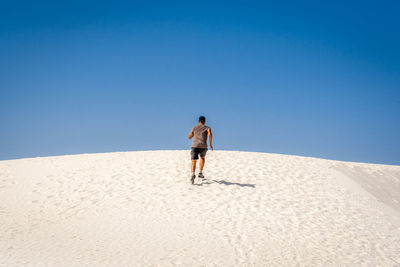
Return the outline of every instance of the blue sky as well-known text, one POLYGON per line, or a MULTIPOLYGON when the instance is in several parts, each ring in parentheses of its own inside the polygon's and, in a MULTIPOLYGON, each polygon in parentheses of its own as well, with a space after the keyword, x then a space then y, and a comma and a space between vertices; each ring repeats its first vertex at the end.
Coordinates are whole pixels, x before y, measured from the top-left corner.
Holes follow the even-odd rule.
POLYGON ((42 1, 1 1, 0 15, 0 159, 102 152, 159 149, 190 149, 190 142, 186 137, 200 115, 205 115, 214 133, 214 149, 256 151, 311 156, 340 160, 400 164, 400 5, 398 1, 252 1, 42 1))

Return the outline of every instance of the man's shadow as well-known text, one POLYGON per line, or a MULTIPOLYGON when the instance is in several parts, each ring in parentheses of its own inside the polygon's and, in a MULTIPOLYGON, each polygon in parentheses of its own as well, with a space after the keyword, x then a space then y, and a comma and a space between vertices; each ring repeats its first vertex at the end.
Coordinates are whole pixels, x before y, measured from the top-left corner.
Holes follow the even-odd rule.
POLYGON ((199 186, 200 186, 204 184, 214 184, 212 183, 222 184, 227 186, 234 185, 242 187, 246 187, 255 188, 255 184, 244 184, 240 183, 230 182, 223 180, 208 180, 204 181, 200 184, 195 184, 199 186))

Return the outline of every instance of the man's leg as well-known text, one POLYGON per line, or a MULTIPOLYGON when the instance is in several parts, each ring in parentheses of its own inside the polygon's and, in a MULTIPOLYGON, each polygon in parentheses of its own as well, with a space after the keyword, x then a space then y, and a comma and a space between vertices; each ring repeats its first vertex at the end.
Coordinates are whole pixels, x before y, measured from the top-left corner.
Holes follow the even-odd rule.
POLYGON ((191 183, 194 184, 195 176, 196 160, 192 160, 191 167, 191 174, 192 172, 191 177, 191 183))
POLYGON ((203 169, 205 164, 205 157, 207 152, 207 148, 203 149, 201 149, 200 154, 199 152, 200 156, 200 161, 199 165, 200 171, 198 176, 201 178, 204 178, 204 176, 202 172, 203 169))
POLYGON ((200 160, 199 165, 200 171, 201 173, 204 167, 205 161, 205 157, 201 157, 200 160))
POLYGON ((198 150, 197 152, 196 148, 192 148, 191 153, 191 158, 192 162, 191 163, 191 183, 194 184, 195 176, 196 163, 198 158, 198 150))
MULTIPOLYGON (((196 168, 196 164, 197 160, 192 160, 191 165, 191 172, 194 173, 196 168)), ((200 167, 201 165, 201 160, 200 162, 200 167)))
POLYGON ((204 178, 204 176, 202 172, 202 171, 204 167, 205 161, 205 157, 201 157, 200 159, 199 168, 200 166, 200 171, 198 175, 199 178, 204 178))

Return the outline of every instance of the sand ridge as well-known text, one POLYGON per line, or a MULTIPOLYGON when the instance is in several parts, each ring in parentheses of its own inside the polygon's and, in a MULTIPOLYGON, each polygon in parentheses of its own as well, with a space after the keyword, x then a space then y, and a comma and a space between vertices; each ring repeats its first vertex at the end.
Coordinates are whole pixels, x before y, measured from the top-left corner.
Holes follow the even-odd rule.
POLYGON ((208 152, 204 180, 196 178, 195 185, 189 183, 190 152, 182 151, 142 151, 50 157, 0 161, 0 265, 13 266, 204 266, 273 266, 370 265, 387 266, 400 265, 400 217, 398 212, 400 173, 400 166, 342 162, 295 156, 252 152, 222 151, 208 152))

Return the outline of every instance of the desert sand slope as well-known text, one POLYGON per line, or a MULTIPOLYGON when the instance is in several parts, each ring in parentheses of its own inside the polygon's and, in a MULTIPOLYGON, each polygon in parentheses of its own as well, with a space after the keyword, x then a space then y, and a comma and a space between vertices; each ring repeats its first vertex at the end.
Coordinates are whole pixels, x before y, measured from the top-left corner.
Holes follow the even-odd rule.
POLYGON ((208 153, 205 173, 207 180, 196 179, 196 185, 189 185, 189 151, 147 151, 100 154, 93 154, 0 161, 0 265, 11 266, 210 266, 317 266, 335 265, 348 266, 360 265, 395 266, 400 264, 400 166, 392 166, 332 161, 312 158, 251 152, 217 151, 208 153))

